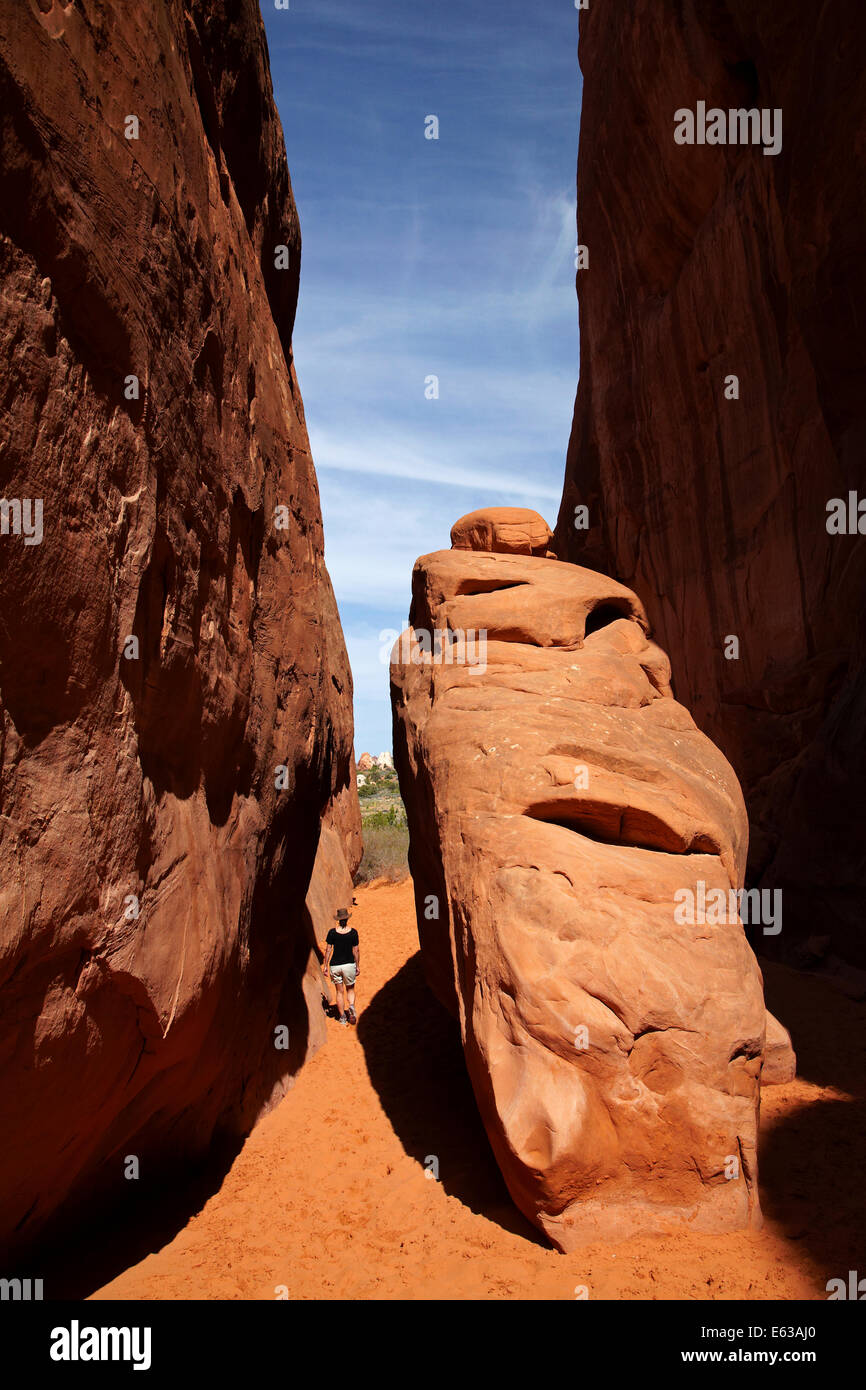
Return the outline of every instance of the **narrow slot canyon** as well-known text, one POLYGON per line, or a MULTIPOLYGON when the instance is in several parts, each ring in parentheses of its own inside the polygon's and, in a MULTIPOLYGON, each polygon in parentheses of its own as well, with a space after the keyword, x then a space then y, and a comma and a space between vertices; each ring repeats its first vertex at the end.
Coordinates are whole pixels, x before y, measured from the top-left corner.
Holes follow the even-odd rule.
POLYGON ((240 1347, 264 1327, 262 1306, 292 1302, 585 1302, 638 1369, 662 1372, 723 1336, 753 1361, 763 1329, 791 1325, 790 1346, 767 1340, 767 1359, 815 1359, 829 1375, 841 1326, 821 1304, 866 1299, 866 7, 839 0, 805 22, 776 0, 0 0, 0 1313, 25 1356, 54 1361, 123 1361, 162 1377, 167 1351, 190 1333, 180 1366, 204 1379, 219 1374, 220 1334, 240 1347))

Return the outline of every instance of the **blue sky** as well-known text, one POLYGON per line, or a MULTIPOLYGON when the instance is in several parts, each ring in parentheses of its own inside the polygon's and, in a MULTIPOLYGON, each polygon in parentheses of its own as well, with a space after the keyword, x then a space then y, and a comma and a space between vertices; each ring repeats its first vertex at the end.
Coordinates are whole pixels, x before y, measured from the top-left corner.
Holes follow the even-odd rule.
POLYGON ((403 630, 408 612, 412 566, 418 555, 448 546, 451 523, 482 505, 529 505, 553 522, 558 507, 578 369, 578 318, 574 286, 575 180, 581 87, 577 58, 578 12, 568 0, 292 0, 288 12, 260 0, 303 240, 300 297, 293 347, 322 499, 327 564, 333 581, 355 680, 356 752, 391 749, 391 725, 383 630, 403 630), (439 140, 425 139, 425 117, 439 119, 439 140), (425 398, 425 380, 439 377, 439 399, 425 398))

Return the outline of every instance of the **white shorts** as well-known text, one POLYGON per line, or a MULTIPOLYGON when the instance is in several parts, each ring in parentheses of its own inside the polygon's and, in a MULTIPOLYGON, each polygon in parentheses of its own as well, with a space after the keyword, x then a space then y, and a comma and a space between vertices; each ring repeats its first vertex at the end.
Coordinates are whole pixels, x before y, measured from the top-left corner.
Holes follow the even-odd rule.
POLYGON ((354 986, 356 978, 356 965, 352 963, 341 965, 330 965, 330 976, 331 980, 334 984, 343 983, 348 986, 354 986))

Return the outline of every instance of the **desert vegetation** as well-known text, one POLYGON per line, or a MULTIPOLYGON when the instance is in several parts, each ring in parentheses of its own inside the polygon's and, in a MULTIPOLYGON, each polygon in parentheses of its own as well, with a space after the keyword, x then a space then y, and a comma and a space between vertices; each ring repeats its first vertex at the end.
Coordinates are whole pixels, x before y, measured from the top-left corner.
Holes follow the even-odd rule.
POLYGON ((359 788, 363 843, 363 856, 355 878, 356 883, 360 884, 383 878, 396 883, 408 876, 408 849, 409 839, 405 809, 400 795, 397 774, 393 769, 374 768, 362 774, 364 782, 359 788))

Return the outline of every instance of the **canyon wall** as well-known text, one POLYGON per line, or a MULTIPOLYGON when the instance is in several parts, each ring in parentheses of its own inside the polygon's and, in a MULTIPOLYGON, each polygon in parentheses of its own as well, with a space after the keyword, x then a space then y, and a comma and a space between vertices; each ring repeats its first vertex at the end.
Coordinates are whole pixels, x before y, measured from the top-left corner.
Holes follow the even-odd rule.
POLYGON ((318 493, 291 349, 302 245, 256 0, 149 0, 122 6, 104 0, 0 2, 0 495, 5 501, 0 553, 0 1238, 8 1249, 27 1244, 51 1219, 85 1205, 91 1222, 131 1188, 129 1157, 138 1159, 140 1188, 165 1164, 206 1150, 216 1132, 245 1133, 323 1037, 315 947, 360 855, 360 821, 352 771, 352 681, 324 555, 318 493))
POLYGON ((629 7, 593 3, 581 15, 579 56, 584 80, 578 173, 578 242, 588 251, 588 267, 577 270, 582 361, 555 549, 563 557, 614 575, 637 592, 672 663, 674 688, 702 728, 726 753, 743 783, 751 824, 750 880, 783 891, 784 925, 779 938, 762 937, 761 948, 809 961, 827 949, 866 965, 864 772, 866 542, 858 532, 829 534, 827 502, 866 487, 866 341, 866 150, 864 146, 866 9, 856 0, 820 7, 778 4, 776 0, 635 0, 629 7), (754 145, 676 144, 675 112, 703 101, 711 108, 781 110, 783 147, 775 156, 754 145))

